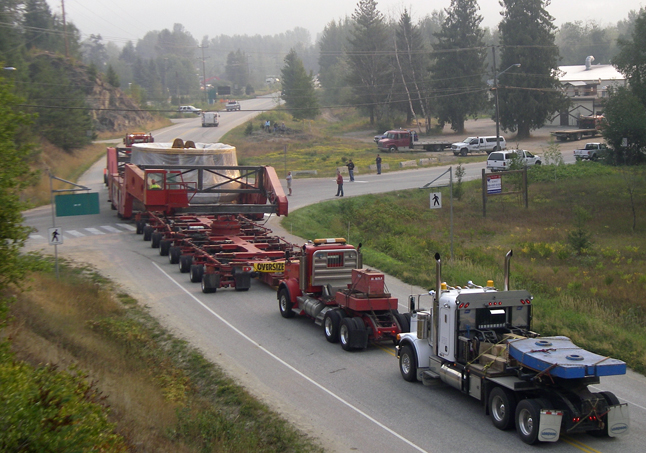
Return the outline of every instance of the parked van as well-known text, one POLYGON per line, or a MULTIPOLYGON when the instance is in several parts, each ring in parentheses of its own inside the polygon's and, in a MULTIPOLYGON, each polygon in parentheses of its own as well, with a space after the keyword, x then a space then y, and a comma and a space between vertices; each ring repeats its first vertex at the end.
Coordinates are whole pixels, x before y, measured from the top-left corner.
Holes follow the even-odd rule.
POLYGON ((497 146, 497 136, 486 136, 484 137, 468 137, 461 142, 451 144, 451 147, 454 155, 458 155, 465 156, 469 153, 478 152, 485 152, 489 153, 493 151, 497 151, 506 149, 506 141, 504 137, 500 136, 499 139, 500 147, 497 146))
POLYGON ((202 115, 202 127, 218 126, 219 124, 219 114, 216 112, 203 112, 202 115))

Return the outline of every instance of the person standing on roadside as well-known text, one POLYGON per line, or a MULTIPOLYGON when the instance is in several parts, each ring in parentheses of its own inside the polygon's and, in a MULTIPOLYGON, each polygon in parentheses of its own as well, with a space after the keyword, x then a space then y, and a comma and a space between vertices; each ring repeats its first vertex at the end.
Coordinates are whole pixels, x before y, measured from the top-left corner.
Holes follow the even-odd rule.
POLYGON ((376 160, 377 174, 381 174, 381 165, 382 159, 378 153, 376 160))
POLYGON ((350 159, 347 165, 349 174, 350 182, 354 182, 354 175, 353 173, 355 166, 351 159, 350 159))
POLYGON ((289 171, 286 177, 287 184, 288 190, 288 195, 291 196, 292 194, 292 173, 293 172, 289 171))
POLYGON ((337 192, 335 196, 339 196, 342 197, 344 196, 343 185, 343 178, 341 174, 340 170, 337 169, 337 175, 336 179, 337 185, 337 192))

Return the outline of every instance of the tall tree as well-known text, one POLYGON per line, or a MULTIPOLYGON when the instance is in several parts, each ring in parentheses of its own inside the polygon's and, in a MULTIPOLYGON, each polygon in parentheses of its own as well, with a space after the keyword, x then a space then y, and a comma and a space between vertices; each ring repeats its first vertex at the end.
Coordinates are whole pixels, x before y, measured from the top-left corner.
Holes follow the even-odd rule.
MULTIPOLYGON (((30 155, 33 147, 19 138, 30 134, 21 134, 21 130, 32 122, 30 116, 22 112, 16 106, 24 101, 12 94, 13 88, 8 86, 0 73, 0 227, 0 298, 9 285, 19 283, 24 277, 26 260, 22 258, 20 252, 29 235, 29 229, 23 225, 22 211, 26 208, 20 197, 20 192, 30 184, 29 178, 30 174, 29 163, 26 157, 30 155)), ((0 299, 0 323, 1 325, 4 302, 0 299)))
POLYGON ((395 34, 395 57, 397 72, 402 85, 396 84, 396 95, 403 98, 408 124, 413 118, 417 118, 417 112, 421 113, 422 117, 427 118, 427 101, 424 86, 428 63, 427 53, 419 27, 413 24, 411 16, 405 9, 400 18, 395 34))
POLYGON ((284 93, 282 97, 285 102, 286 107, 296 119, 313 119, 318 115, 319 111, 318 102, 315 91, 312 74, 308 75, 302 62, 293 48, 287 55, 284 60, 285 64, 281 72, 282 89, 284 93))
POLYGON ((360 0, 352 16, 354 25, 347 50, 347 58, 349 69, 348 81, 353 92, 352 102, 361 108, 367 110, 372 124, 381 117, 380 107, 382 107, 388 97, 392 79, 392 68, 390 58, 386 53, 390 49, 387 28, 384 17, 377 9, 377 2, 373 0, 360 0))
POLYGON ((498 78, 500 121, 502 128, 517 133, 517 139, 527 139, 532 129, 542 127, 549 115, 561 110, 566 104, 567 100, 561 90, 558 75, 559 51, 555 44, 554 19, 545 8, 550 4, 550 0, 500 0, 503 7, 503 19, 499 25, 501 49, 501 62, 499 66, 503 74, 498 78), (505 72, 510 66, 521 63, 521 67, 512 71, 505 72))
POLYGON ((91 34, 88 38, 81 43, 81 49, 85 63, 92 63, 99 69, 103 71, 108 59, 107 51, 100 34, 98 35, 91 34))
POLYGON ((646 106, 646 9, 642 8, 639 15, 634 22, 634 27, 630 39, 618 39, 618 45, 620 50, 618 54, 612 61, 613 65, 626 77, 631 90, 640 100, 646 106))
POLYGON ((249 75, 247 57, 239 48, 236 52, 230 52, 227 57, 226 72, 227 78, 233 83, 236 90, 242 90, 247 84, 249 80, 248 73, 249 75))
POLYGON ((446 18, 440 31, 435 34, 438 42, 434 45, 435 59, 432 69, 433 76, 432 85, 436 95, 434 99, 435 114, 441 127, 447 123, 451 124, 451 129, 463 134, 465 121, 469 116, 476 117, 486 104, 486 87, 483 81, 486 53, 483 39, 484 31, 480 26, 483 19, 478 13, 479 8, 476 0, 451 0, 451 6, 445 10, 446 18))
POLYGON ((51 34, 54 23, 51 11, 46 0, 26 0, 24 7, 23 21, 25 40, 25 45, 27 49, 36 48, 50 50, 49 42, 51 41, 51 34))
POLYGON ((347 92, 345 80, 347 77, 347 66, 343 58, 343 50, 347 45, 351 27, 351 23, 347 17, 344 21, 339 20, 338 23, 334 20, 327 24, 322 33, 318 43, 319 49, 319 56, 318 60, 319 68, 319 81, 324 94, 324 102, 335 104, 341 103, 347 92))

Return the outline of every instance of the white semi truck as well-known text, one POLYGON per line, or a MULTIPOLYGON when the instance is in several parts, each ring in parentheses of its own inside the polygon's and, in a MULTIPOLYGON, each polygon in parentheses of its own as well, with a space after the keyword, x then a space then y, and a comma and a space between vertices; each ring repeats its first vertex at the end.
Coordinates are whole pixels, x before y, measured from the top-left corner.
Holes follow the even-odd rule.
POLYGON ((593 390, 588 386, 599 384, 601 376, 625 374, 627 366, 622 361, 598 355, 577 347, 566 336, 542 337, 531 331, 533 297, 525 290, 509 291, 509 262, 512 255, 510 250, 505 259, 505 286, 503 291, 496 290, 491 280, 483 287, 470 283, 465 287, 449 287, 441 281, 441 257, 436 253, 436 291, 432 291, 433 303, 429 310, 411 310, 410 332, 398 335, 397 354, 402 377, 409 382, 421 381, 428 386, 441 381, 479 400, 497 428, 504 430, 515 427, 521 439, 528 444, 557 441, 562 433, 587 432, 592 435, 616 437, 629 432, 629 413, 627 404, 621 403, 613 393, 593 390))

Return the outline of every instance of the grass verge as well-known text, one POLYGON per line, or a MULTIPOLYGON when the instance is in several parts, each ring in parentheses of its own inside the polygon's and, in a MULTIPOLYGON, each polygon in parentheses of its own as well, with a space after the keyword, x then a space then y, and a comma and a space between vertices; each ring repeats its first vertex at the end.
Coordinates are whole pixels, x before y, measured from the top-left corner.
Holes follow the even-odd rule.
POLYGON ((133 299, 126 294, 118 292, 113 284, 86 266, 61 265, 59 281, 52 272, 35 273, 29 277, 29 291, 17 292, 10 311, 13 320, 5 330, 17 358, 38 368, 47 363, 55 363, 61 370, 79 368, 105 397, 104 404, 109 406, 109 419, 115 426, 115 433, 123 438, 131 451, 187 452, 208 451, 246 452, 253 451, 278 452, 320 452, 322 448, 256 399, 184 341, 170 334, 133 299))
MULTIPOLYGON (((491 278, 501 286, 504 252, 513 248, 512 287, 529 289, 535 297, 534 328, 543 334, 556 334, 569 336, 582 347, 624 360, 634 369, 643 373, 646 368, 646 303, 642 296, 646 289, 646 221, 646 168, 618 169, 591 162, 580 162, 575 165, 535 168, 530 172, 529 208, 515 195, 491 197, 487 205, 487 217, 483 219, 481 181, 463 183, 464 194, 460 200, 454 200, 453 225, 453 257, 448 259, 451 250, 448 206, 442 210, 429 210, 429 190, 418 189, 330 201, 291 212, 288 221, 293 233, 307 239, 350 236, 352 243, 363 243, 364 262, 406 282, 430 288, 434 287, 434 253, 439 251, 444 258, 443 278, 452 285, 463 285, 469 280, 482 284, 491 278), (587 212, 587 219, 582 225, 576 218, 576 212, 587 212), (579 237, 586 237, 590 244, 582 248, 577 246, 579 237)), ((510 174, 503 181, 503 190, 508 191, 515 182, 510 174)), ((449 199, 448 189, 442 189, 444 201, 449 199)))

